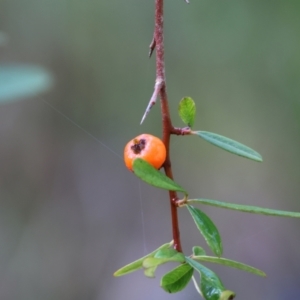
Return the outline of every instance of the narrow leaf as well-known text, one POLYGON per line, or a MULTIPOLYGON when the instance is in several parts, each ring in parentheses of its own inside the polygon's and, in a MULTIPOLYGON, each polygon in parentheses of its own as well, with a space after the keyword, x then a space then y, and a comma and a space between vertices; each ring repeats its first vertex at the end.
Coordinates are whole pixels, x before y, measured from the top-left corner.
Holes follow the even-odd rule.
POLYGON ((200 210, 190 205, 186 205, 197 227, 203 236, 207 243, 210 248, 215 255, 220 256, 222 255, 223 249, 222 244, 221 237, 217 228, 210 218, 203 212, 200 210))
POLYGON ((238 269, 248 272, 252 273, 259 276, 265 277, 267 275, 262 271, 260 270, 245 264, 239 262, 224 258, 221 258, 209 256, 205 256, 201 255, 202 256, 193 256, 193 259, 208 262, 215 263, 227 266, 238 269))
POLYGON ((169 249, 161 249, 157 251, 154 255, 154 256, 146 258, 143 262, 143 267, 146 268, 150 268, 155 267, 168 262, 171 261, 178 261, 176 262, 182 263, 185 261, 184 256, 183 254, 179 252, 172 248, 167 248, 169 249))
POLYGON ((169 248, 167 249, 162 249, 156 252, 154 256, 146 258, 143 262, 143 267, 145 268, 144 272, 145 276, 150 277, 155 277, 155 273, 156 269, 159 265, 164 264, 168 262, 177 262, 181 263, 185 262, 185 258, 183 254, 178 252, 174 249, 173 248, 169 248))
POLYGON ((192 250, 193 251, 193 255, 196 256, 206 255, 206 252, 205 251, 202 247, 198 246, 194 246, 192 250))
POLYGON ((192 134, 195 134, 214 145, 219 147, 234 154, 247 158, 260 162, 262 161, 262 158, 260 154, 254 150, 238 142, 228 138, 211 132, 201 131, 193 131, 192 134))
POLYGON ((127 265, 121 268, 114 273, 114 276, 119 277, 117 276, 122 276, 135 271, 142 268, 143 266, 143 262, 146 258, 151 257, 153 257, 156 253, 158 251, 162 249, 166 249, 172 246, 173 244, 173 240, 172 242, 165 244, 161 246, 149 254, 127 265))
POLYGON ((164 275, 161 279, 160 285, 166 292, 173 293, 179 292, 185 288, 191 279, 194 270, 189 264, 185 263, 180 265, 164 275))
POLYGON ((168 248, 164 249, 161 249, 155 253, 154 257, 157 258, 169 258, 174 256, 178 254, 178 253, 180 254, 179 252, 172 248, 168 248))
POLYGON ((133 170, 135 175, 141 179, 149 184, 159 188, 168 190, 173 191, 178 191, 183 193, 187 196, 187 192, 179 185, 169 178, 164 174, 155 169, 154 167, 144 160, 139 158, 138 158, 134 160, 133 165, 133 170))
POLYGON ((190 127, 193 127, 194 123, 195 116, 196 112, 196 108, 195 103, 192 98, 188 97, 185 97, 180 101, 178 111, 179 111, 179 115, 184 123, 190 127))
POLYGON ((207 300, 220 300, 221 293, 226 290, 225 289, 221 281, 215 273, 201 264, 192 259, 188 257, 186 257, 186 262, 196 270, 200 273, 201 277, 200 289, 204 298, 207 300))
POLYGON ((156 267, 162 264, 169 262, 177 262, 182 263, 185 261, 184 256, 182 253, 178 253, 174 255, 174 256, 166 258, 160 258, 150 257, 146 258, 143 262, 143 267, 145 268, 149 268, 156 267))
POLYGON ((293 212, 278 210, 271 209, 254 206, 243 205, 231 203, 224 202, 215 200, 205 199, 191 199, 187 201, 189 202, 187 203, 199 203, 212 206, 228 209, 233 210, 250 213, 282 217, 289 217, 300 218, 300 212, 293 212))

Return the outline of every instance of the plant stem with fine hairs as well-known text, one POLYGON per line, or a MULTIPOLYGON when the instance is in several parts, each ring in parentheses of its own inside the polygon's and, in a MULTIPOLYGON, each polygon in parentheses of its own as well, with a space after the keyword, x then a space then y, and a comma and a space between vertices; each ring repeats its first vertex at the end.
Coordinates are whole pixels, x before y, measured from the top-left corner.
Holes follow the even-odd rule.
MULTIPOLYGON (((169 178, 173 179, 170 157, 170 153, 169 149, 170 143, 170 135, 174 132, 174 128, 172 125, 169 109, 166 88, 165 73, 164 50, 163 22, 163 8, 164 0, 155 0, 155 19, 154 42, 153 40, 150 46, 150 50, 156 48, 156 81, 154 93, 154 96, 158 94, 160 95, 161 110, 162 114, 163 137, 163 141, 167 150, 167 154, 165 162, 163 166, 166 174, 169 178)), ((169 191, 169 196, 171 209, 172 223, 173 238, 174 242, 174 247, 177 251, 182 252, 180 237, 178 217, 177 207, 176 202, 178 199, 176 192, 172 191, 169 191)))

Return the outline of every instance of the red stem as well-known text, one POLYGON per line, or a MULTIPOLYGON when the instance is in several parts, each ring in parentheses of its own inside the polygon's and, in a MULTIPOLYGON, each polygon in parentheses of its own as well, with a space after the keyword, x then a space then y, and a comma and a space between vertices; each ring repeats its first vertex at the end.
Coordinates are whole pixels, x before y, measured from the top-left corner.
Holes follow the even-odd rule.
MULTIPOLYGON (((173 179, 170 157, 170 153, 169 149, 170 143, 170 135, 174 132, 174 128, 172 125, 168 104, 166 88, 165 77, 164 50, 163 27, 163 0, 155 0, 155 25, 154 38, 155 42, 153 43, 156 48, 156 82, 162 82, 160 90, 161 107, 162 115, 163 137, 163 141, 166 146, 167 154, 166 160, 163 166, 166 174, 169 178, 173 179)), ((169 196, 171 209, 172 225, 173 237, 174 243, 174 247, 177 251, 182 252, 180 237, 177 206, 176 202, 178 198, 176 192, 172 191, 169 191, 169 196)))

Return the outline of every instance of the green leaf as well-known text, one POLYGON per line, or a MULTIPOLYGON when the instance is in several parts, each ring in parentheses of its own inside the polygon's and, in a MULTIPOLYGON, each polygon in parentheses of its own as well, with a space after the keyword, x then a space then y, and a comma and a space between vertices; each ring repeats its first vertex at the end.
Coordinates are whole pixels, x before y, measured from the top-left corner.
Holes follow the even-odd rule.
POLYGON ((239 262, 224 258, 221 258, 209 256, 204 256, 200 255, 202 256, 193 256, 193 259, 208 262, 215 263, 227 266, 238 269, 248 272, 252 273, 259 276, 265 277, 267 275, 262 271, 260 270, 245 264, 239 262))
POLYGON ((134 160, 133 165, 133 170, 135 175, 141 179, 149 184, 159 188, 164 189, 171 191, 176 191, 181 192, 187 195, 187 192, 179 185, 169 178, 164 174, 155 169, 154 167, 144 160, 139 158, 138 158, 134 160))
POLYGON ((186 205, 191 215, 192 216, 197 227, 203 236, 207 243, 210 248, 215 255, 220 256, 222 255, 223 249, 222 244, 221 237, 217 228, 210 218, 203 212, 200 210, 190 205, 186 205))
POLYGON ((201 131, 193 131, 192 134, 195 134, 214 145, 219 147, 234 154, 260 162, 262 161, 262 158, 260 154, 252 149, 238 142, 228 138, 211 132, 201 131))
POLYGON ((114 273, 114 276, 119 277, 117 276, 122 276, 135 271, 142 268, 143 266, 143 262, 146 258, 153 257, 159 250, 164 249, 170 248, 173 244, 173 240, 172 242, 165 244, 161 246, 149 254, 127 265, 121 268, 114 273))
POLYGON ((37 66, 10 65, 8 64, 0 64, 0 102, 4 103, 13 101, 28 97, 34 96, 49 89, 53 83, 53 79, 49 72, 42 68, 37 66))
POLYGON ((155 253, 154 257, 157 258, 169 258, 174 256, 178 254, 182 254, 180 253, 174 249, 172 248, 168 248, 166 249, 161 249, 155 253))
POLYGON ((178 253, 171 257, 162 258, 150 257, 144 260, 143 265, 144 268, 147 268, 160 265, 165 263, 173 261, 182 263, 184 260, 183 254, 178 253))
POLYGON ((178 262, 182 263, 186 260, 183 254, 176 251, 175 249, 170 248, 168 249, 162 249, 156 252, 154 256, 144 259, 143 264, 142 264, 145 269, 144 272, 145 276, 150 277, 155 277, 155 272, 157 267, 162 264, 173 261, 174 262, 178 262))
POLYGON ((156 258, 152 257, 146 258, 143 262, 143 267, 146 269, 156 267, 160 265, 164 264, 168 262, 174 261, 179 262, 184 262, 184 258, 183 260, 182 257, 178 256, 174 256, 173 258, 156 258))
POLYGON ((180 253, 173 249, 162 249, 165 250, 174 250, 174 252, 172 251, 169 252, 160 250, 152 257, 146 258, 143 262, 143 267, 145 268, 149 268, 156 267, 162 264, 173 261, 173 262, 177 262, 182 263, 185 261, 184 255, 181 253, 180 253))
POLYGON ((228 209, 233 210, 250 213, 267 215, 271 216, 286 217, 291 217, 300 218, 300 212, 293 212, 278 210, 271 209, 254 206, 243 205, 231 203, 224 202, 215 200, 205 199, 191 199, 186 202, 191 203, 199 203, 212 206, 228 209))
POLYGON ((227 291, 223 291, 220 296, 220 300, 233 300, 235 297, 235 293, 229 290, 225 290, 227 291))
POLYGON ((173 293, 179 292, 185 288, 191 279, 194 270, 189 264, 185 263, 180 265, 164 275, 161 279, 160 285, 166 292, 173 293))
POLYGON ((196 112, 196 108, 195 103, 192 98, 188 97, 185 97, 180 101, 178 111, 179 109, 179 115, 184 123, 190 127, 193 127, 194 123, 195 116, 196 112))
POLYGON ((155 267, 144 269, 144 275, 149 278, 154 278, 155 276, 155 272, 157 268, 156 265, 155 267))
POLYGON ((186 257, 186 262, 201 274, 201 280, 200 287, 203 297, 207 300, 220 300, 221 293, 226 290, 225 289, 221 281, 215 273, 201 264, 192 259, 188 257, 186 257))
POLYGON ((202 247, 198 246, 194 246, 192 250, 193 251, 193 255, 195 256, 199 256, 206 255, 206 253, 204 249, 202 247))

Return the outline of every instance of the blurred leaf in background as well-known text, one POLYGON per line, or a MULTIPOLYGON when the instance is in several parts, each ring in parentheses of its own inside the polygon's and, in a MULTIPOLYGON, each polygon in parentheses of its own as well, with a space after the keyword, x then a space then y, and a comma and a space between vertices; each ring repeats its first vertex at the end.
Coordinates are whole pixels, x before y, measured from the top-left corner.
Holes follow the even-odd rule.
POLYGON ((14 100, 25 99, 23 98, 34 96, 42 92, 46 91, 50 89, 53 83, 53 79, 48 71, 41 67, 28 65, 6 64, 0 64, 0 103, 5 103, 10 102, 14 100))

